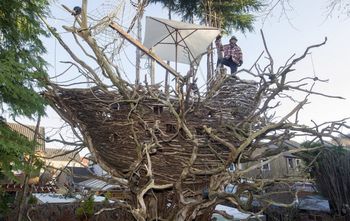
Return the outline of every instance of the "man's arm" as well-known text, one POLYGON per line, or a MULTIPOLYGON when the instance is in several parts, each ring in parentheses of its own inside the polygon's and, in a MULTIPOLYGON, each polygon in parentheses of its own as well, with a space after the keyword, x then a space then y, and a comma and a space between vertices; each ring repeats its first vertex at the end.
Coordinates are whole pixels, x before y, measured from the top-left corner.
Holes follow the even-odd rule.
POLYGON ((223 51, 223 48, 221 40, 222 37, 220 33, 216 38, 215 43, 217 50, 223 51))

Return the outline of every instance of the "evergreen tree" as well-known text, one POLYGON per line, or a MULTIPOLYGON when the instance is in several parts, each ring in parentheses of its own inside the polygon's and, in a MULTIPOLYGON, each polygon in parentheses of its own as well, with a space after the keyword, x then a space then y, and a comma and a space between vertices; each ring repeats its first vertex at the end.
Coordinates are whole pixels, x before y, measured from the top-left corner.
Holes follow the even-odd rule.
POLYGON ((263 0, 215 0, 217 1, 209 0, 194 0, 190 1, 184 0, 151 0, 150 3, 162 3, 166 7, 172 7, 183 19, 187 21, 191 21, 194 19, 198 19, 210 25, 213 25, 219 27, 228 33, 231 33, 233 29, 243 31, 243 32, 247 30, 249 31, 253 30, 254 14, 253 16, 252 12, 262 9, 263 5, 263 0))
POLYGON ((311 166, 308 168, 311 176, 315 181, 320 193, 328 199, 333 213, 337 215, 345 215, 350 216, 350 209, 348 205, 350 204, 349 188, 350 184, 350 152, 343 147, 328 143, 324 144, 319 142, 306 142, 301 145, 307 148, 324 147, 321 149, 302 153, 298 155, 306 162, 306 165, 311 166))
POLYGON ((3 109, 7 107, 10 114, 15 116, 20 115, 31 117, 44 114, 44 102, 41 96, 35 92, 35 87, 40 85, 41 80, 46 76, 46 72, 45 68, 46 64, 42 56, 46 51, 39 37, 48 35, 41 25, 39 21, 38 15, 46 15, 46 11, 48 4, 48 0, 23 1, 15 0, 9 1, 0 1, 0 83, 0 103, 3 109))
POLYGON ((0 180, 6 177, 16 181, 16 177, 13 175, 13 171, 17 170, 26 171, 30 170, 26 162, 25 157, 34 154, 34 148, 31 148, 36 144, 30 141, 24 136, 14 131, 12 131, 10 127, 4 122, 0 122, 0 180))
MULTIPOLYGON (((44 115, 45 106, 43 98, 36 92, 36 88, 40 88, 46 77, 46 63, 42 56, 46 52, 40 37, 48 35, 40 22, 39 16, 45 16, 48 8, 48 0, 29 0, 27 1, 15 0, 9 1, 0 1, 0 103, 3 114, 6 110, 11 116, 25 116, 32 119, 36 116, 40 116, 44 115)), ((37 163, 41 162, 33 158, 36 141, 30 141, 24 136, 13 131, 7 124, 3 122, 3 117, 1 117, 0 126, 0 176, 5 175, 10 178, 14 178, 13 173, 14 170, 23 170, 27 175, 40 168, 37 163), (29 160, 25 159, 29 157, 29 160)), ((0 194, 0 201, 5 201, 7 194, 0 194)), ((20 208, 18 220, 22 219, 22 211, 20 208)), ((20 201, 20 207, 23 207, 25 199, 20 201)), ((26 192, 24 191, 24 197, 26 192)))
MULTIPOLYGON (((40 87, 47 74, 46 71, 46 64, 42 56, 46 52, 40 37, 48 35, 40 23, 39 15, 44 16, 47 14, 48 0, 32 0, 28 1, 14 0, 9 1, 0 1, 0 104, 2 108, 2 113, 7 112, 12 116, 23 116, 33 118, 44 114, 45 107, 43 98, 34 90, 40 87)), ((10 177, 14 169, 28 170, 27 166, 23 157, 33 155, 35 142, 30 141, 25 137, 11 130, 12 129, 3 122, 3 117, 1 117, 0 126, 0 172, 10 177)))

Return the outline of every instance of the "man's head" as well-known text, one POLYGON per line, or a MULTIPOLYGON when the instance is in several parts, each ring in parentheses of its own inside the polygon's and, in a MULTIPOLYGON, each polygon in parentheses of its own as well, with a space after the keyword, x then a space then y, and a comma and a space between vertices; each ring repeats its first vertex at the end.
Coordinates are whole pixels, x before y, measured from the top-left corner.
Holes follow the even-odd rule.
POLYGON ((236 43, 237 42, 237 38, 234 36, 232 36, 229 41, 231 42, 229 43, 236 43))

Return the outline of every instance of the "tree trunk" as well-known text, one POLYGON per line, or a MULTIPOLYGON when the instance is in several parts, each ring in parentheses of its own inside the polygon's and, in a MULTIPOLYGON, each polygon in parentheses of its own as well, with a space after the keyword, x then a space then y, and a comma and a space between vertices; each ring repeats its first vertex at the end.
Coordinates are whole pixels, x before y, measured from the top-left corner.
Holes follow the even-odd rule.
MULTIPOLYGON (((191 202, 187 204, 180 203, 180 197, 178 193, 175 188, 163 189, 159 190, 151 189, 148 191, 141 197, 141 190, 143 185, 138 181, 132 184, 130 182, 130 186, 132 197, 132 202, 128 202, 134 209, 132 213, 137 221, 164 220, 189 221, 210 221, 212 215, 214 203, 215 202, 208 199, 203 199, 199 196, 191 197, 191 202), (146 210, 141 209, 144 202, 146 210)), ((197 187, 196 192, 203 187, 197 187)))
MULTIPOLYGON (((29 172, 25 174, 25 176, 23 184, 23 192, 20 196, 18 210, 18 215, 17 219, 18 221, 22 221, 23 220, 23 216, 27 205, 27 196, 29 187, 28 184, 30 178, 32 173, 31 174, 31 169, 29 172)), ((39 115, 33 138, 33 143, 35 144, 35 142, 37 139, 39 131, 40 122, 41 118, 40 115, 39 115)), ((34 157, 34 153, 33 155, 29 156, 29 166, 32 167, 34 157)), ((35 146, 34 144, 33 147, 33 151, 35 151, 35 146)))

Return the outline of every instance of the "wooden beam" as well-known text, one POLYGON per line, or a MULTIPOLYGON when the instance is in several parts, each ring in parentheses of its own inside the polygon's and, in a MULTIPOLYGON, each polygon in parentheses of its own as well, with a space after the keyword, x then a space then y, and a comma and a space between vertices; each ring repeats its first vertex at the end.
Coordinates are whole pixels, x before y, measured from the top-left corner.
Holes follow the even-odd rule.
POLYGON ((168 71, 173 75, 183 81, 183 77, 175 70, 162 60, 162 59, 147 48, 140 42, 132 37, 132 36, 125 31, 117 24, 113 22, 109 25, 109 26, 120 34, 127 40, 138 48, 146 54, 153 59, 160 65, 168 71))

